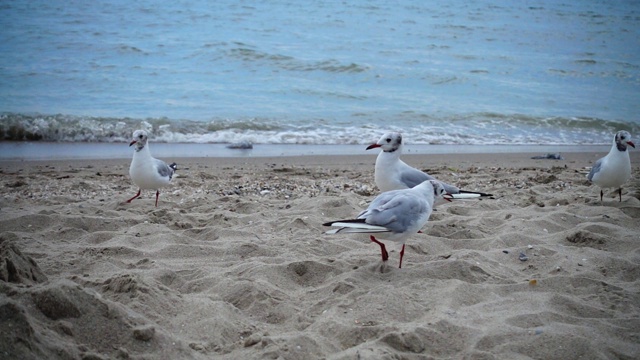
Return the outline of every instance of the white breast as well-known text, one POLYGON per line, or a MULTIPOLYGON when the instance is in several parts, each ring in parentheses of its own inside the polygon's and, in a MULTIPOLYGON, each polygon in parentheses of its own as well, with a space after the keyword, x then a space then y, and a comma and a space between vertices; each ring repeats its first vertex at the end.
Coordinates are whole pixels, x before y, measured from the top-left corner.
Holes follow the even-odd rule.
POLYGON ((408 188, 400 179, 399 163, 398 158, 388 153, 380 152, 376 161, 374 179, 377 186, 381 192, 404 189, 408 188))
POLYGON ((631 176, 631 166, 628 152, 623 152, 617 151, 608 155, 604 158, 599 172, 594 175, 592 181, 597 185, 603 188, 618 188, 628 180, 631 176))
POLYGON ((129 171, 132 181, 141 189, 151 189, 155 190, 168 185, 170 181, 170 177, 162 177, 155 166, 155 160, 149 154, 147 149, 142 149, 141 151, 135 152, 130 167, 129 171))

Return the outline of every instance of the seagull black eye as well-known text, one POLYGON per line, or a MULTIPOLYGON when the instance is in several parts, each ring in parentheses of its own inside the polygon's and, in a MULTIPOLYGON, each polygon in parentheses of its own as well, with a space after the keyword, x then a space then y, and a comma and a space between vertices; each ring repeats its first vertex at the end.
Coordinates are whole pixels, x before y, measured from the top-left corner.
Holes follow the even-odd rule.
POLYGON ((140 133, 139 138, 142 139, 143 137, 142 133, 141 135, 140 133))
POLYGON ((391 141, 390 137, 389 139, 388 137, 386 140, 387 143, 390 143, 391 141))

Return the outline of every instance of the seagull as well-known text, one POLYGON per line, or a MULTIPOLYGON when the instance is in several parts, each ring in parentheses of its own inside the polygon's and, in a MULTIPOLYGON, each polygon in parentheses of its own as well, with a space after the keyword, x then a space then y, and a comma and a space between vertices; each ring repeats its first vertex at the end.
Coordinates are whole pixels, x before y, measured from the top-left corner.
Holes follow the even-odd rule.
MULTIPOLYGON (((394 190, 411 188, 427 180, 437 180, 432 176, 408 165, 400 159, 403 147, 402 134, 395 132, 391 132, 382 136, 378 142, 367 147, 366 150, 377 148, 381 148, 382 150, 377 157, 375 167, 375 182, 377 186, 382 192, 394 190)), ((464 199, 484 197, 491 197, 491 194, 461 190, 453 185, 442 183, 446 192, 452 195, 454 199, 464 199)))
POLYGON ((159 193, 159 188, 169 185, 171 179, 177 169, 177 165, 175 162, 168 166, 164 161, 152 157, 149 149, 147 132, 143 130, 136 130, 133 134, 133 138, 129 146, 135 145, 135 149, 129 171, 132 180, 139 188, 138 193, 127 201, 128 203, 140 196, 142 189, 149 189, 156 190, 156 200, 155 205, 157 208, 159 193))
MULTIPOLYGON (((322 225, 338 228, 326 232, 326 234, 349 233, 359 233, 382 234, 386 240, 397 242, 401 244, 399 269, 401 268, 405 247, 405 242, 408 237, 417 232, 426 224, 433 210, 433 205, 436 198, 443 198, 449 202, 451 195, 446 192, 443 184, 435 180, 427 180, 412 188, 385 192, 377 196, 367 208, 358 215, 356 219, 342 220, 328 222, 322 225)), ((388 260, 388 253, 384 244, 377 239, 374 235, 370 235, 370 240, 380 245, 383 264, 388 260)))
POLYGON ((602 188, 618 188, 619 198, 621 202, 622 189, 621 187, 631 176, 631 167, 628 146, 636 147, 631 140, 631 136, 629 132, 623 130, 617 132, 613 140, 613 144, 609 153, 604 157, 595 162, 587 176, 588 180, 597 185, 601 188, 600 194, 601 202, 603 198, 603 192, 602 188))

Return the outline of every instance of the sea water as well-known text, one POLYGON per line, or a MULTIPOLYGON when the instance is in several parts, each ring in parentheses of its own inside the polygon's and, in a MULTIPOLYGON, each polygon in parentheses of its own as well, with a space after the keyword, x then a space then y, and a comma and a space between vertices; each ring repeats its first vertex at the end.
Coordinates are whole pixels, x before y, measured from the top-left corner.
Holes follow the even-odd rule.
POLYGON ((637 138, 640 129, 640 1, 553 1, 462 0, 442 1, 414 0, 293 1, 203 0, 152 1, 12 1, 0 1, 0 139, 76 142, 127 142, 134 129, 146 128, 154 142, 289 144, 369 144, 387 130, 403 131, 407 144, 536 145, 609 144, 616 129, 627 129, 637 138))

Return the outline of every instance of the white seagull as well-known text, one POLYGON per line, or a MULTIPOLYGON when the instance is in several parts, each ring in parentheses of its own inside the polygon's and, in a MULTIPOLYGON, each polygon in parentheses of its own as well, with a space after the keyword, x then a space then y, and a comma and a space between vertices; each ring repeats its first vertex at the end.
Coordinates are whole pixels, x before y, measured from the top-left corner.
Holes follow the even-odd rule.
MULTIPOLYGON (((402 134, 395 132, 391 132, 382 136, 378 142, 367 147, 366 150, 377 148, 381 148, 382 150, 377 157, 375 165, 375 182, 378 188, 382 191, 386 191, 411 188, 427 180, 437 180, 432 176, 408 165, 400 159, 403 147, 402 134)), ((447 193, 451 194, 454 199, 464 199, 484 197, 491 197, 491 194, 461 190, 457 187, 446 183, 442 183, 447 193)))
MULTIPOLYGON (((443 198, 449 202, 451 195, 446 192, 443 185, 435 180, 428 180, 412 188, 385 192, 376 197, 369 206, 354 219, 334 221, 323 224, 325 226, 339 227, 326 232, 326 234, 347 233, 360 233, 381 234, 385 240, 393 241, 402 244, 399 267, 401 268, 406 239, 420 230, 427 222, 433 210, 433 205, 436 198, 443 198)), ((374 235, 370 235, 370 240, 378 244, 381 249, 382 261, 386 262, 388 258, 388 253, 384 244, 377 239, 374 235)))
POLYGON ((587 176, 588 180, 597 185, 601 188, 600 194, 601 202, 603 198, 603 192, 602 188, 618 188, 619 198, 621 202, 622 186, 631 176, 631 167, 628 149, 628 145, 635 148, 634 144, 631 140, 631 136, 629 132, 623 130, 617 132, 613 140, 613 144, 609 153, 604 157, 595 162, 587 176))
POLYGON ((149 149, 147 132, 143 130, 136 130, 133 134, 133 138, 129 146, 135 145, 135 149, 129 171, 132 180, 139 188, 138 193, 127 201, 128 203, 140 196, 142 189, 147 189, 156 190, 156 200, 155 205, 157 208, 159 193, 159 189, 168 185, 174 174, 177 169, 177 164, 175 163, 168 165, 163 161, 152 157, 149 149))

